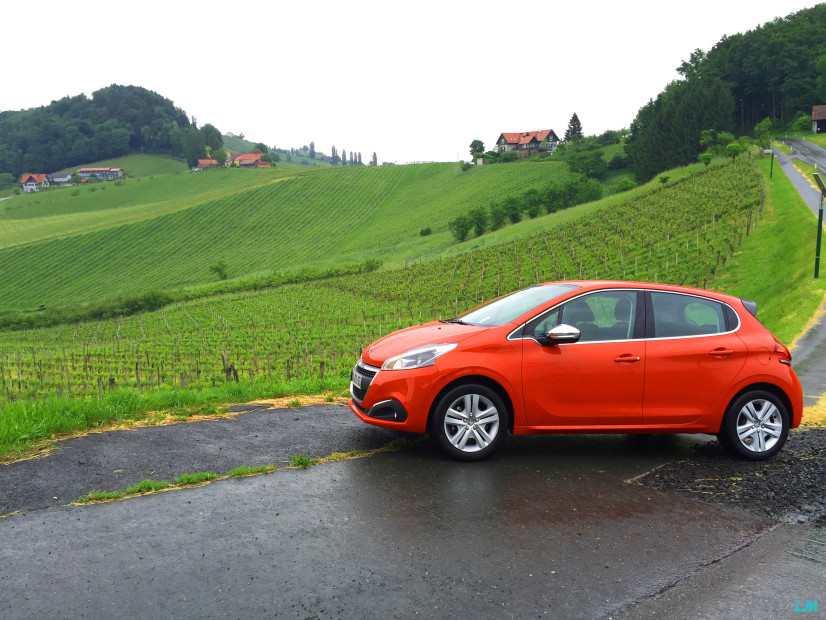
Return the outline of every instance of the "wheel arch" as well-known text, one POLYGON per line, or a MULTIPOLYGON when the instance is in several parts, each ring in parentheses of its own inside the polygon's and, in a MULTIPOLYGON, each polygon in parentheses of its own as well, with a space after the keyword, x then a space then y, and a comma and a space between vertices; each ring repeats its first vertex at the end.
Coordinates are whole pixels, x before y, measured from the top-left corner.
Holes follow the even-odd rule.
POLYGON ((720 427, 719 431, 722 431, 725 424, 733 403, 744 394, 750 391, 759 390, 765 391, 770 393, 777 397, 783 404, 786 409, 787 416, 791 427, 794 412, 791 400, 783 389, 772 383, 754 383, 743 388, 739 391, 728 401, 725 412, 721 419, 720 427))
POLYGON ((455 379, 444 386, 436 395, 430 404, 426 426, 428 430, 432 435, 432 424, 436 406, 447 392, 461 385, 478 384, 485 386, 494 391, 503 401, 508 411, 508 432, 513 433, 514 417, 514 409, 512 400, 506 389, 498 382, 484 375, 467 375, 455 379))

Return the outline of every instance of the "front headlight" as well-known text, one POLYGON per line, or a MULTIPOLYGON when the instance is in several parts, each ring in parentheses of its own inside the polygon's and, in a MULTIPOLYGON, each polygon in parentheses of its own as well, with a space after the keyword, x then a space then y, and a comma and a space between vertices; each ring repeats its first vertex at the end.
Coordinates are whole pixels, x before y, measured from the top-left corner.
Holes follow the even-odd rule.
POLYGON ((384 362, 381 368, 386 370, 411 369, 434 365, 435 359, 455 348, 458 343, 446 343, 444 344, 436 344, 417 347, 399 355, 391 357, 384 362))

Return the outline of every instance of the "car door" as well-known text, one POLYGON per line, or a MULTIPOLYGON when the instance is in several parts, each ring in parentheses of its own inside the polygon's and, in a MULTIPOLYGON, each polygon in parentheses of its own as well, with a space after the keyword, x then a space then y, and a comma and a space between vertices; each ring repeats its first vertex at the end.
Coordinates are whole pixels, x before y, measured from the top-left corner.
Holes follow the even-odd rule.
POLYGON ((748 351, 745 345, 735 332, 738 320, 733 310, 712 299, 681 293, 650 291, 647 298, 648 317, 647 332, 645 392, 643 404, 643 418, 646 424, 665 425, 691 424, 710 412, 711 406, 733 381, 745 364, 748 351))
POLYGON ((522 384, 525 409, 529 426, 540 427, 578 427, 641 424, 645 364, 644 319, 642 291, 618 289, 590 293, 574 299, 529 322, 522 331, 523 347, 522 384), (559 324, 571 325, 581 331, 580 341, 573 343, 550 345, 544 337, 549 328, 559 324))

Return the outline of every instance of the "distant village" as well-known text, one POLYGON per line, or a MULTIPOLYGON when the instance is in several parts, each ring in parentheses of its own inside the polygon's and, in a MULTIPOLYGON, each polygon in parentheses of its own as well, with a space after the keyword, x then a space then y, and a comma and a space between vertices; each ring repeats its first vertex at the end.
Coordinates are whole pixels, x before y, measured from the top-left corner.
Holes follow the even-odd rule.
MULTIPOLYGON (((124 172, 121 168, 103 167, 87 167, 78 169, 75 173, 63 172, 49 174, 43 173, 26 173, 21 176, 20 184, 24 193, 30 193, 53 187, 68 187, 89 182, 89 180, 103 182, 125 178, 124 172)), ((247 168, 270 168, 271 164, 261 159, 261 154, 251 153, 247 154, 234 154, 228 155, 225 166, 235 166, 247 168)), ((193 168, 193 172, 199 172, 206 168, 217 168, 219 165, 216 159, 199 159, 197 168, 193 168)))

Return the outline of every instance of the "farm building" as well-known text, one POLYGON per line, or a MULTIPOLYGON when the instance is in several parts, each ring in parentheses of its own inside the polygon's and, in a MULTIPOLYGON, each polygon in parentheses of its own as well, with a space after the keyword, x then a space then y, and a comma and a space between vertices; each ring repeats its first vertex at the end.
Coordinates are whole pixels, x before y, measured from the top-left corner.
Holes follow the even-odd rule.
POLYGON ((82 168, 77 170, 78 175, 83 178, 88 178, 93 176, 102 181, 124 178, 123 171, 119 168, 97 167, 99 168, 82 168))
POLYGON ((232 154, 229 159, 230 165, 232 165, 250 168, 269 167, 266 163, 261 161, 261 154, 252 153, 250 154, 232 154))
POLYGON ((502 133, 496 141, 497 149, 499 153, 507 151, 519 151, 520 155, 528 155, 537 152, 554 152, 558 145, 559 139, 553 130, 538 130, 534 131, 517 133, 502 133))
POLYGON ((46 176, 49 181, 51 185, 58 185, 70 182, 72 175, 69 173, 53 173, 51 174, 47 174, 46 176))
POLYGON ((817 105, 813 106, 812 115, 812 129, 813 133, 817 134, 826 132, 826 105, 817 105))

